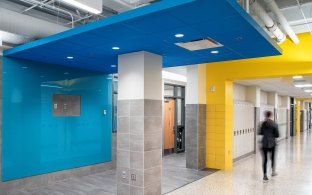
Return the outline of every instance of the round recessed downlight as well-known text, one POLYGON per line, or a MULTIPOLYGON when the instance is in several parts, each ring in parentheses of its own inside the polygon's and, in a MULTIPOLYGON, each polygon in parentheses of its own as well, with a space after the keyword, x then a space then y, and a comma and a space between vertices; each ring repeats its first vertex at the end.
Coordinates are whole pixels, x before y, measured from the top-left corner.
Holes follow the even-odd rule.
POLYGON ((116 47, 112 47, 113 50, 119 50, 121 48, 114 46, 116 47))
POLYGON ((220 52, 216 50, 214 50, 209 53, 214 54, 218 54, 220 52))
POLYGON ((184 34, 176 34, 175 37, 180 38, 184 37, 184 34))
POLYGON ((67 56, 67 59, 71 59, 70 60, 75 58, 72 56, 67 56))

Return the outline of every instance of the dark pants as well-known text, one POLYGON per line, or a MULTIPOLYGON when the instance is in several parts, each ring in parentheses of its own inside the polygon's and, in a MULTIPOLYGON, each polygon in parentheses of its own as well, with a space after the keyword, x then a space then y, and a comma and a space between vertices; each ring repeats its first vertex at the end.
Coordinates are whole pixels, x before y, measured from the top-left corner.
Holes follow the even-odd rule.
POLYGON ((275 169, 275 147, 271 148, 262 148, 263 156, 263 173, 266 174, 267 174, 267 169, 268 153, 271 153, 271 163, 273 164, 271 164, 273 172, 275 169))

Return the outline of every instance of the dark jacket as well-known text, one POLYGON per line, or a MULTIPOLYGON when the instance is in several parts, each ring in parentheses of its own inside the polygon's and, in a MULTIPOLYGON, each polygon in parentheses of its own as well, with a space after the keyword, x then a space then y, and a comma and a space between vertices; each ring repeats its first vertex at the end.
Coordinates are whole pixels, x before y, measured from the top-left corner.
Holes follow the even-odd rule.
POLYGON ((268 119, 262 123, 260 130, 260 135, 263 135, 262 142, 262 147, 265 148, 272 148, 276 146, 276 141, 275 139, 279 137, 279 133, 278 126, 275 122, 270 119, 268 119))

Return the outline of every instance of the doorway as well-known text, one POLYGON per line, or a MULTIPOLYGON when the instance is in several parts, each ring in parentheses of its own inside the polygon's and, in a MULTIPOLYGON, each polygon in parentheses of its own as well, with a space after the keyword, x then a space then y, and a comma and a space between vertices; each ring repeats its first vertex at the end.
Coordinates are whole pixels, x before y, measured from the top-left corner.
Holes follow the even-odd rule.
POLYGON ((295 110, 294 99, 292 96, 290 99, 290 136, 294 136, 294 127, 295 123, 294 125, 295 117, 295 110))
POLYGON ((164 84, 164 111, 163 115, 164 119, 164 131, 163 136, 164 143, 163 145, 164 155, 175 153, 181 153, 185 151, 185 87, 183 86, 171 84, 164 84))
POLYGON ((174 99, 173 99, 167 98, 169 99, 165 99, 164 104, 164 149, 165 153, 170 153, 174 152, 174 122, 175 118, 174 114, 175 110, 175 106, 174 99))

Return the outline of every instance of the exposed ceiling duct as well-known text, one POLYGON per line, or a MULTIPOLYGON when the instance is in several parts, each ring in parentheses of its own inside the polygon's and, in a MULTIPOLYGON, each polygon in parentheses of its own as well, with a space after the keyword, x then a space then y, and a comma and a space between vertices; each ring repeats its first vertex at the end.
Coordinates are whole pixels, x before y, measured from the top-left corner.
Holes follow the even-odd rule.
POLYGON ((272 33, 277 39, 277 42, 280 43, 284 42, 286 39, 286 37, 284 33, 282 32, 278 26, 273 20, 267 13, 263 7, 255 0, 251 0, 253 1, 250 1, 250 9, 261 19, 268 31, 272 33))
MULTIPOLYGON (((31 39, 35 39, 64 31, 68 29, 66 27, 56 24, 42 20, 15 12, 6 9, 0 8, 0 30, 6 32, 18 35, 21 35, 25 36, 27 40, 31 39)), ((2 38, 3 42, 10 42, 10 40, 6 40, 6 36, 5 36, 3 37, 2 38)))
POLYGON ((296 44, 299 44, 299 40, 296 34, 289 24, 285 17, 282 13, 281 11, 274 0, 264 0, 266 4, 267 4, 270 9, 275 15, 283 29, 288 35, 292 41, 296 44))

